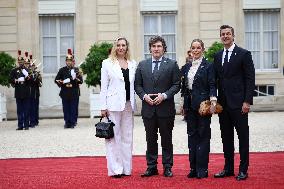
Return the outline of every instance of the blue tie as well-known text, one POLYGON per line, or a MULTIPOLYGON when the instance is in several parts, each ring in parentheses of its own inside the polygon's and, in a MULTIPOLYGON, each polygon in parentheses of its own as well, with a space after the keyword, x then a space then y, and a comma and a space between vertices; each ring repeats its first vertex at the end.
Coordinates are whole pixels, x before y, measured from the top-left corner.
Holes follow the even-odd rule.
POLYGON ((153 62, 155 65, 153 70, 153 74, 158 71, 158 64, 162 61, 153 61, 153 62))
POLYGON ((155 80, 157 80, 158 73, 157 75, 158 71, 158 64, 162 61, 154 61, 152 62, 156 64, 155 65, 153 71, 153 75, 155 80))

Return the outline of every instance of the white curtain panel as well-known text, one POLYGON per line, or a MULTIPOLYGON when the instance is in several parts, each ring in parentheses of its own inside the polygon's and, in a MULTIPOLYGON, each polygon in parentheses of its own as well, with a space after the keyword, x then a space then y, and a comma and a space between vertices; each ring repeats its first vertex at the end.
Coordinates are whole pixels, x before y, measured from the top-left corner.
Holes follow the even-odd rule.
POLYGON ((65 65, 65 57, 67 53, 67 49, 70 48, 74 50, 74 16, 42 16, 40 19, 42 28, 41 29, 43 54, 43 72, 53 74, 57 73, 59 68, 65 65), (60 62, 57 61, 60 60, 60 62))
POLYGON ((245 14, 245 40, 246 48, 251 51, 255 66, 256 69, 274 69, 278 68, 279 54, 278 55, 279 49, 279 11, 246 11, 245 14))
POLYGON ((151 56, 150 52, 149 51, 149 40, 152 36, 156 35, 160 35, 165 39, 167 47, 167 51, 168 51, 165 56, 170 58, 172 59, 176 59, 176 32, 175 19, 175 15, 145 15, 144 18, 144 50, 145 58, 150 58, 151 56))

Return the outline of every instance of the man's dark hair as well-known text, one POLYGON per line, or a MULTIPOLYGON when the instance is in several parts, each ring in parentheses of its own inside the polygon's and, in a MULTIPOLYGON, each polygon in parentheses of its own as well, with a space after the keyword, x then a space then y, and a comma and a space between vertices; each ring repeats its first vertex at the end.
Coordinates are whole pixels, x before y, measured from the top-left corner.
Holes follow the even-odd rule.
POLYGON ((165 38, 163 38, 160 36, 154 36, 150 38, 149 41, 149 50, 151 53, 151 46, 156 43, 158 42, 162 42, 162 45, 164 49, 164 52, 167 52, 167 48, 166 43, 164 39, 165 38))
POLYGON ((220 37, 221 35, 221 30, 228 28, 231 29, 232 34, 234 37, 234 28, 231 26, 227 25, 224 25, 220 26, 220 37))

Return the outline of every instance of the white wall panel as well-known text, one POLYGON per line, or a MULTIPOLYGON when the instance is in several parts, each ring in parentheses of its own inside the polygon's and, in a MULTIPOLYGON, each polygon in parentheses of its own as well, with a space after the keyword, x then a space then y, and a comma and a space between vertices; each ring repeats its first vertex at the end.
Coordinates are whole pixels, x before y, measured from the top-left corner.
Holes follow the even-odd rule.
POLYGON ((39 0, 38 4, 38 8, 39 14, 54 14, 71 13, 75 13, 75 0, 48 0, 50 1, 44 0, 39 0))
POLYGON ((140 3, 141 12, 142 11, 177 11, 178 7, 178 3, 177 0, 141 0, 140 3))
POLYGON ((243 0, 243 9, 264 9, 277 8, 281 8, 281 4, 280 0, 243 0))

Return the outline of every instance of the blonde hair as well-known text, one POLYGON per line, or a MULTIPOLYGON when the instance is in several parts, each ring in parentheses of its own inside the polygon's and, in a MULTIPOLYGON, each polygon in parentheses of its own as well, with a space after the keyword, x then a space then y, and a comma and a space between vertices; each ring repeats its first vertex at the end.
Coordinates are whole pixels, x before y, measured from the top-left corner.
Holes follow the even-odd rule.
POLYGON ((118 41, 123 40, 126 42, 126 52, 125 56, 126 60, 130 60, 130 55, 129 44, 128 40, 124 37, 120 37, 116 39, 113 44, 110 54, 110 56, 109 56, 113 61, 117 59, 117 53, 116 55, 117 45, 118 41))

